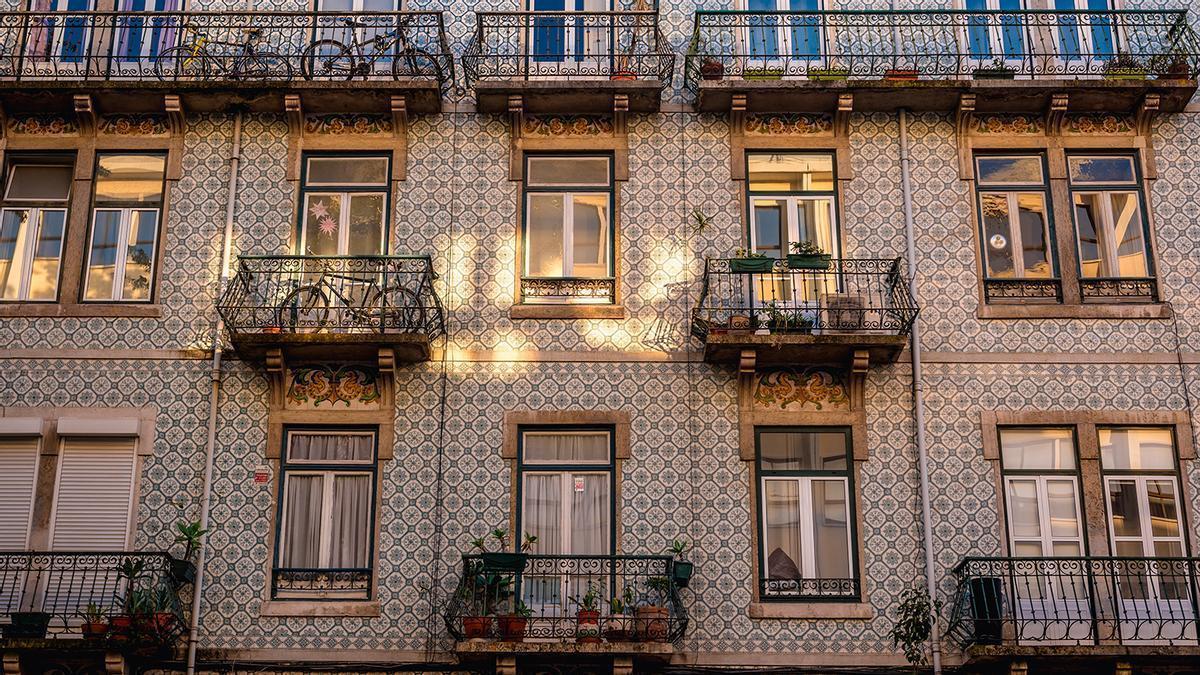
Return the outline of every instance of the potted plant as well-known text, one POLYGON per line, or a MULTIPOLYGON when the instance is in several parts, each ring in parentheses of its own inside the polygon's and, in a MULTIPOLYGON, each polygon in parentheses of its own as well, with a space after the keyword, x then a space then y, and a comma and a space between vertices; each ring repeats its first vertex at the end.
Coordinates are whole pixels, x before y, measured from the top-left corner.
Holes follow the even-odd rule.
POLYGON ((109 626, 106 613, 95 603, 89 603, 85 609, 80 614, 83 619, 81 626, 81 632, 84 638, 90 640, 97 640, 102 639, 106 636, 109 626))
POLYGON ((1105 63, 1103 70, 1104 78, 1112 80, 1144 80, 1147 75, 1146 65, 1138 59, 1129 54, 1121 52, 1105 63))
POLYGON ((149 625, 152 635, 167 643, 174 638, 178 625, 177 598, 174 590, 171 586, 163 584, 154 591, 148 591, 146 599, 146 621, 149 625))
POLYGON ((646 593, 636 608, 635 632, 639 638, 646 641, 661 642, 665 641, 669 633, 669 611, 666 605, 670 592, 671 580, 664 576, 657 576, 646 579, 646 593))
POLYGON ((653 9, 646 0, 636 0, 631 9, 633 13, 634 21, 628 43, 623 54, 617 56, 610 79, 614 81, 633 81, 638 79, 637 73, 633 66, 637 56, 642 40, 641 34, 645 28, 642 15, 638 13, 653 9))
POLYGON ((585 595, 571 597, 571 601, 579 607, 576 625, 576 642, 583 644, 594 644, 600 642, 599 621, 600 617, 599 604, 602 598, 599 586, 595 582, 589 581, 585 595))
POLYGON ((791 252, 787 255, 788 269, 825 270, 829 268, 831 263, 831 254, 827 253, 815 242, 808 240, 790 242, 791 252))
POLYGON ((1150 71, 1154 73, 1157 79, 1188 79, 1191 75, 1191 67, 1185 54, 1174 51, 1167 54, 1159 54, 1152 57, 1149 61, 1150 71))
POLYGON ((831 60, 825 68, 810 68, 807 72, 808 78, 813 81, 838 81, 848 79, 850 72, 850 68, 846 67, 836 60, 831 60))
POLYGON ((774 259, 768 257, 764 254, 743 248, 739 248, 736 252, 735 257, 729 260, 730 267, 730 271, 736 273, 761 273, 773 271, 774 259))
POLYGON ((687 588, 694 571, 694 563, 686 561, 686 553, 691 547, 691 543, 683 539, 675 539, 666 550, 667 554, 673 556, 674 560, 672 566, 672 578, 678 588, 687 588))
POLYGON ((1011 66, 1002 58, 996 57, 990 64, 978 66, 972 72, 973 79, 986 80, 1013 80, 1017 70, 1011 66))
POLYGON ((116 569, 119 580, 125 584, 125 593, 120 602, 122 609, 121 613, 112 615, 110 619, 110 629, 114 641, 123 642, 130 640, 134 629, 135 618, 144 612, 145 597, 144 592, 138 588, 138 582, 146 574, 146 564, 143 558, 126 557, 116 569))
POLYGON ((620 596, 608 600, 610 613, 606 620, 605 626, 601 636, 610 643, 631 641, 634 637, 633 622, 630 612, 635 610, 634 590, 627 585, 620 596))
POLYGON ((709 55, 705 55, 701 60, 700 67, 700 71, 702 79, 708 81, 718 81, 724 78, 725 71, 725 67, 723 63, 713 56, 709 55))
POLYGON ((767 306, 767 325, 770 331, 783 332, 787 331, 792 327, 794 322, 791 316, 786 312, 780 309, 773 299, 767 306))
POLYGON ((489 537, 479 537, 471 542, 472 546, 479 551, 485 571, 518 573, 523 571, 527 563, 527 554, 531 551, 538 540, 536 536, 526 533, 518 551, 508 552, 507 530, 497 528, 490 533, 490 538, 498 543, 499 551, 488 551, 487 546, 489 537))
POLYGON ((528 620, 532 617, 533 611, 523 601, 518 599, 509 613, 498 617, 499 628, 501 640, 512 642, 523 642, 527 628, 528 620))
POLYGON ((199 548, 201 538, 209 531, 202 528, 199 522, 180 522, 176 524, 177 532, 175 539, 175 544, 185 544, 185 552, 181 559, 172 558, 170 563, 172 579, 178 584, 191 583, 195 582, 196 567, 192 560, 195 553, 199 548))
POLYGON ((45 639, 49 623, 51 619, 51 614, 40 611, 19 611, 10 613, 11 623, 3 628, 4 637, 10 639, 45 639))
POLYGON ((925 644, 931 634, 933 613, 940 611, 941 601, 931 603, 927 590, 923 586, 906 589, 901 595, 897 612, 898 616, 889 633, 894 645, 901 647, 908 662, 916 669, 927 664, 925 644))

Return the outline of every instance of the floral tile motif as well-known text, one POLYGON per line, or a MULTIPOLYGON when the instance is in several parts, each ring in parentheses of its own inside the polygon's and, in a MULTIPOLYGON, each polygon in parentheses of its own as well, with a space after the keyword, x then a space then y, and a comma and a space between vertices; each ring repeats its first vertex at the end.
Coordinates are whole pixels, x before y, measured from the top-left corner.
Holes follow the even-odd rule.
POLYGON ((801 410, 807 408, 817 410, 844 410, 850 408, 849 388, 845 372, 820 367, 799 368, 784 368, 761 371, 755 384, 754 395, 755 403, 764 407, 775 407, 787 410, 792 405, 801 410))
POLYGON ((807 135, 832 133, 833 125, 832 115, 823 114, 784 113, 768 114, 748 113, 745 117, 745 131, 750 134, 767 135, 807 135))
POLYGON ((306 115, 304 121, 304 134, 353 135, 379 135, 390 134, 394 131, 391 116, 385 115, 342 113, 344 114, 306 115))
POLYGON ((525 116, 522 130, 524 134, 532 136, 611 136, 614 130, 612 118, 607 116, 587 115, 556 115, 552 116, 538 115, 525 116))
POLYGON ((45 136, 77 135, 79 131, 77 122, 73 119, 62 115, 48 114, 37 114, 33 115, 14 115, 7 120, 8 133, 16 135, 45 136))
POLYGON ((356 365, 332 365, 323 364, 299 366, 289 368, 287 389, 284 396, 285 404, 295 408, 355 408, 371 406, 377 409, 380 396, 378 373, 375 369, 356 365))
POLYGON ((170 133, 167 117, 163 115, 135 114, 124 114, 120 115, 101 115, 97 124, 97 133, 124 136, 164 136, 170 133))

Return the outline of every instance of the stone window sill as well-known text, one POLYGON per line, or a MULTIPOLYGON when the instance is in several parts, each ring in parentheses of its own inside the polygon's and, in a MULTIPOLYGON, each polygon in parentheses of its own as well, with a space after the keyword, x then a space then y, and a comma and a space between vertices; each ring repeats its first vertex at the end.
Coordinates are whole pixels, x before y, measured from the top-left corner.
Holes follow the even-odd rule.
POLYGON ((74 317, 83 318, 94 317, 117 318, 121 317, 140 318, 161 318, 162 314, 161 304, 96 303, 76 304, 46 303, 16 302, 14 303, 0 303, 0 317, 74 317))
POLYGON ((977 311, 977 317, 981 319, 1167 319, 1172 316, 1170 305, 1163 303, 1090 303, 1082 304, 1037 304, 1033 303, 991 304, 981 304, 977 311))
POLYGON ((549 304, 514 304, 509 311, 509 318, 514 320, 529 319, 625 319, 625 308, 620 305, 549 304))
POLYGON ((874 618, 874 608, 870 603, 859 602, 752 602, 748 609, 748 616, 753 619, 849 619, 868 620, 874 618))
POLYGON ((300 599, 293 600, 266 600, 262 602, 259 612, 260 616, 280 617, 377 617, 381 615, 380 603, 376 601, 364 601, 360 600, 352 601, 319 601, 300 599))

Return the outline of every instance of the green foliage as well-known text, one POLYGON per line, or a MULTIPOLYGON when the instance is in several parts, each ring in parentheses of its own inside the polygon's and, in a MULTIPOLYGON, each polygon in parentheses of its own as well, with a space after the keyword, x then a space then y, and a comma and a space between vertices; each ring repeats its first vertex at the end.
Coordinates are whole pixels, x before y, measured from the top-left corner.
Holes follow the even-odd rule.
POLYGON ((930 638, 934 613, 940 611, 942 604, 940 600, 932 603, 924 586, 917 586, 906 589, 900 596, 900 603, 897 608, 897 616, 889 633, 894 646, 901 647, 909 663, 917 667, 927 665, 927 660, 925 644, 930 638))
POLYGON ((691 549, 691 542, 685 539, 674 539, 665 552, 680 560, 684 560, 686 556, 686 552, 691 549))
POLYGON ((194 553, 199 547, 201 538, 210 530, 203 529, 198 521, 190 522, 180 521, 176 526, 177 533, 175 539, 175 543, 185 545, 185 553, 183 557, 184 560, 191 560, 194 553))
POLYGON ((615 615, 626 614, 635 608, 635 600, 633 588, 626 585, 620 596, 612 598, 607 601, 610 607, 611 613, 615 615))
POLYGON ((517 599, 510 615, 515 616, 527 619, 531 618, 533 614, 533 610, 521 600, 517 599))
MULTIPOLYGON (((497 528, 491 532, 488 536, 474 538, 470 543, 473 548, 481 553, 491 552, 488 547, 488 542, 494 540, 498 546, 498 552, 508 552, 508 535, 506 530, 497 528)), ((537 536, 525 533, 519 548, 520 552, 526 553, 531 552, 539 540, 537 536)))
POLYGON ((589 580, 586 594, 579 596, 573 596, 570 598, 571 602, 578 606, 580 611, 598 611, 602 595, 599 585, 589 580))
POLYGON ((695 207, 692 212, 691 217, 693 228, 697 234, 703 234, 707 228, 712 224, 712 218, 703 212, 699 207, 695 207))
POLYGON ((744 259, 763 259, 768 257, 765 254, 745 248, 738 248, 735 252, 735 258, 744 259))
POLYGON ((810 240, 792 241, 790 245, 792 254, 803 255, 824 255, 825 251, 815 242, 810 240))
POLYGON ((102 623, 107 621, 107 613, 95 603, 89 603, 85 609, 79 613, 85 623, 102 623))

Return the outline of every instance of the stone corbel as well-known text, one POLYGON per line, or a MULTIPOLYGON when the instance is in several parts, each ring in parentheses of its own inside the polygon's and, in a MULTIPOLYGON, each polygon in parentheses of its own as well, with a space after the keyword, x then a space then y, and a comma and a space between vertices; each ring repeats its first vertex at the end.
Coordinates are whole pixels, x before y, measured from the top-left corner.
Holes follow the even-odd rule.
POLYGON ((956 128, 958 157, 961 180, 968 180, 974 177, 969 136, 976 105, 976 93, 964 93, 960 95, 956 115, 956 128))
POLYGON ((124 656, 121 652, 113 651, 107 651, 104 656, 104 666, 106 675, 127 675, 130 671, 128 664, 124 656))
POLYGON ((1052 137, 1061 136, 1064 121, 1069 102, 1069 96, 1065 93, 1056 93, 1051 95, 1050 101, 1045 114, 1045 135, 1052 137))
POLYGON ((394 408, 394 395, 396 364, 394 349, 387 347, 380 347, 378 354, 377 361, 379 377, 379 386, 382 406, 386 409, 394 408))
POLYGON ((865 411, 865 381, 869 366, 869 350, 855 350, 852 356, 849 378, 849 388, 851 411, 865 411))
POLYGON ((853 110, 854 99, 852 93, 841 93, 838 98, 838 105, 833 117, 833 130, 836 138, 846 138, 849 134, 849 124, 850 116, 853 110))
POLYGON ((746 175, 744 162, 739 160, 744 157, 745 142, 744 138, 745 130, 745 121, 747 109, 747 96, 743 94, 734 94, 731 99, 731 104, 729 120, 730 136, 730 171, 732 180, 746 180, 746 175))
POLYGON ((748 410, 753 407, 753 393, 757 364, 757 355, 756 350, 750 349, 741 350, 738 372, 738 398, 740 407, 748 410))
POLYGON ((394 145, 394 152, 392 166, 392 179, 396 181, 406 180, 407 160, 408 118, 406 97, 398 95, 390 98, 390 106, 394 145))
POLYGON ((628 158, 628 131, 627 127, 629 108, 629 100, 627 94, 615 94, 613 102, 613 130, 615 146, 614 159, 614 180, 625 181, 629 179, 628 158))
POLYGON ((266 351, 265 364, 268 383, 270 404, 273 409, 279 410, 284 407, 284 400, 287 368, 281 348, 273 348, 266 351))
POLYGON ((18 653, 13 651, 3 652, 2 662, 3 664, 3 675, 21 675, 20 658, 18 653))
POLYGON ((298 181, 300 177, 300 165, 303 147, 304 114, 301 99, 298 94, 287 94, 284 98, 284 111, 288 127, 289 147, 286 180, 298 181))
POLYGON ((185 114, 179 95, 167 94, 164 98, 164 107, 171 136, 170 142, 172 151, 168 154, 167 180, 179 180, 182 176, 182 158, 183 154, 186 124, 185 114))
POLYGON ((77 118, 81 135, 85 137, 94 137, 96 133, 96 113, 93 100, 90 95, 82 94, 75 94, 73 98, 74 111, 77 118))
POLYGON ((1160 108, 1160 97, 1157 93, 1146 94, 1138 108, 1135 117, 1136 131, 1143 141, 1144 145, 1144 150, 1142 154, 1143 173, 1146 178, 1152 180, 1157 178, 1157 173, 1153 141, 1152 128, 1154 119, 1160 108))
POLYGON ((496 656, 495 671, 497 675, 516 675, 517 672, 516 657, 511 655, 496 656))
POLYGON ((508 111, 510 119, 511 134, 510 139, 510 164, 509 173, 511 181, 520 181, 524 179, 523 145, 522 140, 525 112, 525 105, 523 95, 510 95, 508 101, 508 111))

